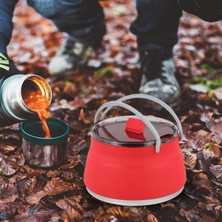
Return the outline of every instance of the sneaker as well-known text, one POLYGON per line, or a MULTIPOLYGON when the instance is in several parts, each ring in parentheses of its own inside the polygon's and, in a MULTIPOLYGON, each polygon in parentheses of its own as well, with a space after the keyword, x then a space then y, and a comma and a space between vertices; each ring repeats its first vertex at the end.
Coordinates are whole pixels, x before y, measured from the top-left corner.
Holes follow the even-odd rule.
POLYGON ((166 52, 156 49, 148 50, 140 53, 141 65, 141 71, 142 77, 139 92, 146 94, 151 95, 160 99, 165 102, 172 107, 177 106, 180 102, 180 88, 178 83, 174 75, 175 70, 173 57, 172 52, 166 52))
POLYGON ((50 62, 48 68, 49 70, 49 74, 56 76, 58 76, 62 74, 70 74, 72 73, 82 66, 86 65, 93 48, 97 48, 102 45, 101 44, 103 37, 106 33, 106 27, 104 23, 102 22, 103 23, 99 24, 96 30, 97 35, 90 39, 91 40, 79 41, 70 36, 67 37, 67 38, 50 62))
POLYGON ((73 71, 77 69, 81 66, 85 65, 90 55, 92 50, 92 46, 89 44, 77 41, 72 38, 68 36, 67 38, 55 55, 50 62, 48 67, 50 75, 55 76, 57 76, 61 74, 67 74, 71 71, 73 71))

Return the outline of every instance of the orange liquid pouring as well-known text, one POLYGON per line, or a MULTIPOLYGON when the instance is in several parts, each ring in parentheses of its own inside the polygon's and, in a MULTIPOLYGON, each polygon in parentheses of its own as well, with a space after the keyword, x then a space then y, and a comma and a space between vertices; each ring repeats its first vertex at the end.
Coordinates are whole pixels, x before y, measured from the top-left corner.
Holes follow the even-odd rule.
POLYGON ((42 127, 45 133, 45 138, 51 138, 51 136, 49 128, 47 124, 46 119, 50 117, 50 112, 49 114, 48 110, 50 103, 48 99, 39 91, 33 91, 29 92, 30 91, 26 92, 26 96, 24 100, 24 101, 28 108, 37 113, 38 116, 42 123, 42 127))

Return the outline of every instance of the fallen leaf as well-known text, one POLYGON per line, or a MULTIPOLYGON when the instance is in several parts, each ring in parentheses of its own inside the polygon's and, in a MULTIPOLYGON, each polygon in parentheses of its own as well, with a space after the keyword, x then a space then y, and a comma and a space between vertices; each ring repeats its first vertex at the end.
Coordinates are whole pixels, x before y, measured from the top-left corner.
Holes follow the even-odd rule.
POLYGON ((197 85, 190 85, 189 88, 194 91, 200 93, 207 93, 209 90, 207 86, 203 85, 195 84, 197 85))
POLYGON ((214 94, 217 99, 221 101, 222 99, 222 87, 218 87, 220 88, 217 88, 213 90, 212 91, 213 95, 214 94))
POLYGON ((44 192, 48 195, 55 195, 63 193, 70 190, 74 189, 73 185, 71 183, 67 183, 65 182, 59 178, 52 178, 46 185, 44 188, 44 192))
POLYGON ((30 195, 26 198, 26 201, 30 204, 35 204, 39 202, 43 197, 47 195, 46 192, 41 190, 41 191, 36 192, 38 193, 34 193, 30 195))
POLYGON ((222 165, 214 165, 210 167, 210 170, 220 183, 221 181, 222 183, 222 165))
POLYGON ((188 150, 187 149, 183 149, 183 154, 186 167, 192 170, 195 168, 197 161, 197 155, 194 153, 192 153, 188 150))

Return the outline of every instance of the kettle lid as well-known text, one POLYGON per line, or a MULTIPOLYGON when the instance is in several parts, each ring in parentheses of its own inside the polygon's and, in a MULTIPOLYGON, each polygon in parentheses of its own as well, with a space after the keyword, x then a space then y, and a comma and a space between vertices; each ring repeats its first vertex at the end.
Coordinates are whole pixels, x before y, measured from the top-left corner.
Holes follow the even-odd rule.
MULTIPOLYGON (((148 146, 156 144, 156 141, 154 136, 150 129, 139 119, 134 116, 122 116, 118 117, 115 117, 104 120, 95 124, 94 125, 91 131, 94 138, 104 143, 109 144, 120 146, 127 146, 131 147, 140 146, 148 146)), ((161 143, 165 143, 170 141, 178 136, 178 130, 176 126, 171 122, 167 120, 157 117, 151 116, 147 116, 154 127, 157 131, 161 139, 161 143)))

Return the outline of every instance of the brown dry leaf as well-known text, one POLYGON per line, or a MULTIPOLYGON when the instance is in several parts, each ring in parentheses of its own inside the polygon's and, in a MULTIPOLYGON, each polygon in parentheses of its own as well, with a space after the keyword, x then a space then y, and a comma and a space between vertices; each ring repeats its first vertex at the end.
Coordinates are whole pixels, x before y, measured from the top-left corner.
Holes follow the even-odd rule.
POLYGON ((214 152, 208 149, 203 149, 203 152, 202 150, 204 159, 206 161, 215 157, 215 156, 214 152))
POLYGON ((222 165, 214 165, 210 167, 210 170, 220 183, 221 181, 222 183, 222 165))
POLYGON ((30 169, 29 176, 34 178, 34 177, 38 178, 36 177, 41 177, 45 172, 41 169, 30 169))
POLYGON ((202 173, 196 173, 193 179, 193 186, 195 186, 197 190, 202 189, 204 189, 206 193, 212 193, 210 194, 214 193, 214 188, 213 188, 211 183, 206 174, 201 172, 202 173))
POLYGON ((1 184, 0 189, 0 204, 13 203, 18 197, 17 188, 15 184, 7 183, 3 184, 1 184))
POLYGON ((79 115, 79 121, 83 121, 85 125, 86 124, 91 124, 92 122, 92 118, 88 117, 85 116, 84 109, 81 109, 79 115))
POLYGON ((7 204, 0 204, 0 219, 1 221, 10 220, 14 217, 16 213, 17 207, 15 203, 9 203, 7 204))
POLYGON ((15 221, 18 222, 40 222, 35 216, 31 215, 23 214, 24 215, 16 216, 15 221))
POLYGON ((175 209, 175 204, 168 202, 164 203, 162 203, 161 206, 163 208, 167 207, 175 209))
MULTIPOLYGON (((63 171, 60 176, 61 178, 67 181, 73 181, 73 180, 76 176, 74 172, 72 171, 63 171)), ((74 183, 73 186, 75 186, 74 183)))
POLYGON ((15 162, 20 166, 23 166, 25 163, 25 158, 23 154, 19 154, 21 155, 15 155, 11 156, 10 155, 8 159, 15 162))
POLYGON ((64 109, 64 110, 68 109, 67 110, 73 111, 77 108, 76 107, 65 99, 63 99, 59 101, 59 105, 58 103, 56 104, 52 104, 50 108, 51 113, 52 112, 56 112, 55 111, 64 109))
POLYGON ((108 220, 107 218, 109 218, 109 215, 107 215, 105 210, 104 210, 102 206, 98 206, 96 210, 92 211, 92 217, 97 221, 101 220, 101 222, 104 221, 104 222, 108 220), (106 220, 103 219, 105 218, 106 220))
POLYGON ((35 192, 35 188, 37 183, 37 179, 38 178, 34 177, 30 179, 32 181, 30 183, 29 190, 28 190, 30 194, 35 192))
POLYGON ((206 201, 204 204, 206 207, 208 211, 213 211, 213 209, 219 205, 220 205, 220 201, 210 196, 204 196, 203 194, 203 196, 206 201))
POLYGON ((220 206, 218 206, 213 209, 217 212, 216 213, 217 218, 222 218, 222 205, 220 206))
POLYGON ((106 210, 106 212, 112 215, 116 216, 120 216, 124 218, 125 217, 129 217, 129 213, 125 211, 123 207, 118 206, 116 207, 111 207, 106 210))
POLYGON ((20 167, 16 162, 10 160, 4 159, 6 160, 2 159, 0 163, 1 168, 2 170, 2 174, 8 176, 10 176, 17 172, 20 167))
POLYGON ((30 206, 27 208, 26 208, 25 212, 21 214, 21 217, 27 215, 35 217, 40 222, 41 220, 41 222, 45 221, 49 221, 49 220, 52 216, 55 211, 55 208, 49 204, 45 204, 41 202, 39 204, 35 204, 30 206))
POLYGON ((218 87, 220 88, 217 88, 213 90, 212 91, 213 95, 214 94, 217 99, 221 101, 222 99, 222 87, 218 87))
POLYGON ((215 158, 219 158, 221 155, 221 147, 220 147, 217 145, 212 143, 209 143, 205 144, 203 151, 203 155, 205 160, 215 158))
POLYGON ((196 132, 197 137, 202 138, 203 138, 209 135, 209 134, 210 133, 205 130, 202 129, 196 132))
POLYGON ((150 212, 147 216, 147 218, 148 222, 158 222, 158 219, 151 213, 150 212))
POLYGON ((186 214, 186 219, 190 222, 192 222, 196 220, 196 221, 201 220, 201 218, 198 214, 198 212, 196 212, 188 211, 186 214))
MULTIPOLYGON (((32 178, 31 179, 31 183, 29 188, 28 191, 29 194, 35 193, 41 190, 43 190, 43 189, 47 182, 47 178, 42 175, 38 175, 40 176, 35 176, 32 178)), ((36 171, 38 171, 37 169, 36 171)))
POLYGON ((17 144, 16 146, 14 145, 13 145, 6 143, 1 143, 0 146, 0 150, 4 153, 9 153, 13 151, 17 148, 17 144))
POLYGON ((46 175, 47 175, 48 178, 58 177, 61 172, 57 170, 49 170, 46 175))
POLYGON ((34 193, 30 195, 26 198, 26 201, 30 204, 35 204, 39 202, 43 197, 47 195, 44 191, 40 190, 42 191, 38 191, 37 193, 34 193))
POLYGON ((193 170, 195 168, 197 160, 197 155, 195 153, 191 153, 189 150, 185 149, 182 150, 183 153, 185 164, 187 168, 193 170))
POLYGON ((213 118, 212 117, 213 113, 203 113, 202 115, 201 113, 200 120, 205 123, 207 128, 210 130, 211 130, 211 128, 214 124, 213 118))
POLYGON ((30 187, 32 182, 30 178, 26 178, 26 177, 24 178, 20 180, 19 179, 17 186, 18 184, 18 191, 21 196, 27 195, 26 194, 27 192, 30 187))
POLYGON ((78 160, 71 158, 73 159, 69 158, 69 163, 66 164, 59 167, 59 169, 63 170, 66 169, 72 169, 77 165, 79 165, 77 164, 81 161, 79 160, 78 160))
POLYGON ((44 188, 45 193, 48 195, 55 195, 63 193, 67 191, 75 189, 74 188, 74 186, 70 183, 65 182, 59 178, 52 178, 46 185, 44 188))
POLYGON ((221 133, 222 122, 222 118, 221 117, 217 119, 213 119, 213 122, 211 127, 211 131, 216 134, 217 133, 221 133))
MULTIPOLYGON (((48 222, 61 222, 61 217, 58 215, 54 215, 56 216, 52 216, 48 222)), ((72 220, 72 222, 73 222, 73 221, 72 220)))
POLYGON ((59 208, 63 209, 68 216, 68 218, 72 219, 72 220, 80 218, 83 214, 84 216, 84 211, 83 207, 79 204, 80 199, 81 201, 81 196, 71 196, 73 197, 62 199, 60 199, 60 200, 56 202, 56 204, 59 208))
POLYGON ((70 81, 66 81, 65 84, 64 89, 63 87, 63 92, 72 98, 76 96, 75 95, 77 91, 76 87, 74 83, 70 81))
POLYGON ((73 221, 69 216, 69 214, 67 210, 66 209, 63 213, 63 218, 64 222, 72 222, 73 221))

